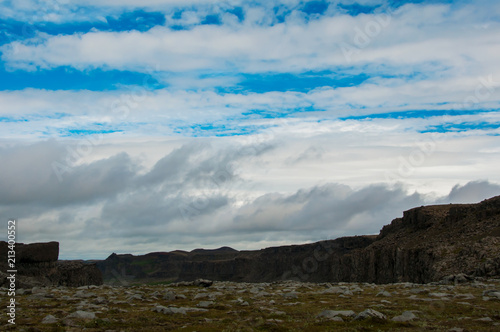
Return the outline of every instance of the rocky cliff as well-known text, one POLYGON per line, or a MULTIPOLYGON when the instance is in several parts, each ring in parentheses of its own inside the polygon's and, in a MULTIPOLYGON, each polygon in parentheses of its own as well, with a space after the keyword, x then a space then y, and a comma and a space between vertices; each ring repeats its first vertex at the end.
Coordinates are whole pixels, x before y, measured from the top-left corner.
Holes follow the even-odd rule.
MULTIPOLYGON (((58 261, 59 249, 59 242, 48 242, 46 243, 38 243, 28 244, 16 243, 15 248, 16 256, 15 254, 17 272, 16 281, 18 288, 30 288, 34 286, 57 286, 59 285, 76 287, 86 285, 99 285, 103 283, 102 274, 95 264, 82 261, 58 261)), ((7 276, 4 272, 8 270, 7 265, 8 244, 0 240, 0 288, 7 284, 7 276)))
POLYGON ((378 236, 365 236, 347 237, 310 244, 275 247, 254 251, 239 251, 225 247, 214 250, 197 249, 190 252, 180 251, 152 253, 140 256, 113 254, 97 264, 107 282, 122 283, 150 281, 176 281, 203 278, 224 281, 262 282, 289 279, 320 282, 330 281, 389 283, 405 281, 423 283, 439 280, 448 275, 463 273, 473 276, 491 277, 500 275, 500 196, 475 204, 454 204, 419 207, 404 212, 403 217, 394 220, 383 228, 378 236))

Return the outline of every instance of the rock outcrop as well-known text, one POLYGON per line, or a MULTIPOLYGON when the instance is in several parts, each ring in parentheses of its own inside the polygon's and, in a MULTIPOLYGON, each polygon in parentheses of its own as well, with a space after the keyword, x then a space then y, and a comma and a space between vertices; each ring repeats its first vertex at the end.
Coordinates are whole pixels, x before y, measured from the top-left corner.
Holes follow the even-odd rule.
POLYGON ((276 247, 253 251, 238 251, 225 247, 214 250, 205 250, 158 252, 140 256, 114 254, 96 264, 104 274, 105 282, 123 284, 133 281, 189 281, 201 278, 223 281, 265 282, 289 279, 318 282, 365 282, 380 283, 409 282, 424 283, 441 280, 444 276, 461 274, 479 277, 500 277, 500 196, 476 204, 454 204, 419 207, 404 212, 403 217, 394 220, 382 229, 378 236, 365 236, 347 237, 310 244, 276 247))
MULTIPOLYGON (((102 274, 95 263, 89 263, 82 261, 58 261, 59 251, 59 242, 49 242, 45 243, 37 243, 29 244, 15 243, 15 267, 17 271, 16 282, 18 288, 30 288, 34 286, 66 286, 77 287, 87 285, 99 285, 103 283, 102 274)), ((8 243, 1 241, 0 247, 0 287, 7 284, 5 271, 9 270, 7 266, 8 247, 8 243)))
POLYGON ((97 267, 95 263, 91 263, 79 260, 73 260, 71 261, 57 261, 56 266, 57 271, 50 279, 51 283, 63 286, 76 287, 90 285, 99 285, 103 284, 103 277, 101 271, 97 267))
POLYGON ((16 260, 22 263, 32 263, 53 262, 58 260, 59 250, 59 243, 54 241, 53 242, 43 243, 21 244, 16 245, 16 260))

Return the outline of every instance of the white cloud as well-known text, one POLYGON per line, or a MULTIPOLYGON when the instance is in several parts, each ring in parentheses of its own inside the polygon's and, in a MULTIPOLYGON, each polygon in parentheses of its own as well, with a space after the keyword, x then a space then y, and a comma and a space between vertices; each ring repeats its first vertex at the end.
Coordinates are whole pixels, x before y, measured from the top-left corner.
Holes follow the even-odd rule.
MULTIPOLYGON (((494 109, 500 107, 499 98, 500 86, 491 86, 491 93, 480 82, 489 79, 484 77, 466 82, 446 79, 434 82, 420 82, 406 83, 401 80, 370 80, 358 86, 339 88, 320 88, 309 92, 223 93, 207 90, 192 91, 163 89, 159 90, 149 90, 139 87, 109 92, 73 91, 51 91, 30 89, 0 92, 0 115, 6 119, 1 124, 3 137, 45 138, 67 136, 70 130, 102 130, 121 131, 113 135, 135 136, 140 135, 152 137, 175 135, 192 135, 192 125, 226 126, 237 131, 240 126, 255 126, 260 132, 270 126, 276 131, 290 130, 295 133, 349 131, 357 132, 404 133, 409 130, 413 132, 446 123, 499 123, 497 112, 460 115, 460 110, 483 109, 494 109), (426 109, 449 110, 450 116, 438 116, 430 118, 391 119, 366 121, 338 121, 339 117, 410 110, 422 110, 426 109), (251 114, 256 109, 278 114, 292 112, 287 119, 269 119, 242 115, 251 114), (312 108, 324 112, 312 112, 294 113, 298 109, 312 108), (478 96, 487 98, 475 98, 478 85, 482 90, 478 96), (478 103, 463 102, 475 99, 478 103)), ((178 77, 171 80, 185 86, 190 85, 191 77, 178 77)), ((218 133, 207 126, 205 134, 210 136, 218 133)), ((204 86, 211 83, 202 80, 195 83, 204 86)), ((500 80, 492 76, 494 82, 500 80)))
POLYGON ((93 32, 80 35, 40 36, 35 44, 16 42, 3 48, 3 59, 13 67, 38 66, 42 68, 51 68, 57 66, 73 66, 80 69, 97 67, 138 70, 159 66, 161 70, 174 72, 196 70, 226 70, 230 69, 247 72, 322 70, 338 66, 347 66, 353 64, 380 63, 398 66, 416 65, 420 66, 432 62, 438 62, 457 70, 464 70, 466 65, 474 66, 481 65, 483 73, 486 67, 494 71, 494 55, 500 50, 497 37, 499 26, 495 24, 483 30, 471 29, 470 25, 477 22, 470 18, 464 22, 456 12, 451 11, 449 6, 435 5, 420 6, 407 5, 395 11, 393 16, 368 15, 323 17, 308 23, 291 22, 269 26, 243 24, 239 26, 197 26, 190 30, 174 31, 164 27, 157 27, 145 32, 93 32), (346 43, 356 49, 349 63, 340 50, 341 43, 346 43), (388 22, 383 24, 379 17, 383 17, 388 22))
POLYGON ((125 6, 138 7, 156 7, 177 6, 181 6, 185 7, 193 5, 214 5, 222 3, 225 3, 233 5, 237 5, 243 2, 240 0, 227 0, 223 1, 211 0, 141 0, 106 0, 102 1, 96 0, 85 0, 80 3, 96 6, 117 6, 121 7, 125 6))

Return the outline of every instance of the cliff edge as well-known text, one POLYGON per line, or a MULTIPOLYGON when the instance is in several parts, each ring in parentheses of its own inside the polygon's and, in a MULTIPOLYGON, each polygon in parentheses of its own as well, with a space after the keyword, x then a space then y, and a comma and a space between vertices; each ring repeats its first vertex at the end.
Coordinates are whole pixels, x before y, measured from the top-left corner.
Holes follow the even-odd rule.
POLYGON ((97 262, 106 282, 126 284, 132 282, 167 281, 188 281, 200 278, 224 281, 267 282, 287 279, 318 282, 362 282, 383 283, 406 282, 426 283, 440 280, 446 276, 463 273, 475 277, 500 277, 500 195, 476 204, 457 204, 424 206, 405 211, 402 218, 398 218, 382 228, 378 236, 363 236, 347 237, 309 244, 275 247, 252 251, 238 251, 228 247, 212 250, 197 249, 192 251, 157 252, 139 256, 113 254, 103 261, 97 262))
MULTIPOLYGON (((88 263, 80 260, 70 261, 59 261, 59 242, 52 242, 27 244, 19 243, 15 243, 15 266, 17 270, 16 285, 19 288, 30 288, 36 286, 66 286, 77 287, 87 285, 99 285, 103 283, 103 279, 100 270, 96 267, 95 263, 88 263)), ((10 269, 7 267, 8 247, 8 243, 0 240, 0 288, 8 284, 7 276, 4 272, 10 269)))

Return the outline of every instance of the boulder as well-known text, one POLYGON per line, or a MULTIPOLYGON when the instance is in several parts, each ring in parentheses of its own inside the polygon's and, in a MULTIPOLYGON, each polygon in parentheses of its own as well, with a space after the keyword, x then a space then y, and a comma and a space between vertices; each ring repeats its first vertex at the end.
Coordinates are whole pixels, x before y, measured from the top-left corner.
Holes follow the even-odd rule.
POLYGON ((94 312, 82 311, 79 310, 67 316, 66 318, 70 318, 86 320, 91 320, 96 318, 96 316, 94 312))
POLYGON ((161 313, 166 314, 181 314, 186 315, 186 310, 185 310, 182 308, 171 307, 167 307, 159 305, 156 305, 152 310, 152 311, 161 313))
POLYGON ((51 315, 46 315, 48 316, 45 316, 41 322, 43 324, 50 324, 57 323, 58 321, 58 320, 55 316, 51 315))
POLYGON ((207 308, 213 305, 214 303, 214 301, 203 301, 199 302, 196 306, 202 308, 207 308))
POLYGON ((350 317, 352 317, 351 318, 356 316, 355 312, 351 310, 339 310, 341 311, 333 310, 324 310, 315 317, 320 318, 332 319, 339 316, 350 317))
POLYGON ((163 297, 164 300, 169 301, 174 301, 176 298, 176 294, 174 292, 170 291, 166 291, 163 297))
POLYGON ((407 322, 416 319, 417 317, 413 312, 409 311, 406 311, 401 314, 401 315, 393 317, 392 320, 392 321, 399 322, 407 322))
POLYGON ((500 291, 495 289, 491 289, 483 292, 483 296, 495 298, 500 300, 500 291))
POLYGON ((298 297, 298 293, 296 292, 287 292, 289 293, 284 293, 283 296, 285 299, 297 299, 298 297))
POLYGON ((376 295, 377 297, 382 296, 387 297, 391 297, 391 294, 388 292, 384 290, 380 292, 376 295))
POLYGON ((367 309, 362 312, 361 312, 353 319, 358 320, 362 320, 370 318, 373 319, 383 321, 384 321, 388 318, 385 315, 375 310, 371 309, 367 309))
POLYGON ((203 279, 198 279, 193 282, 194 286, 207 287, 208 287, 212 286, 213 282, 214 281, 203 279))

